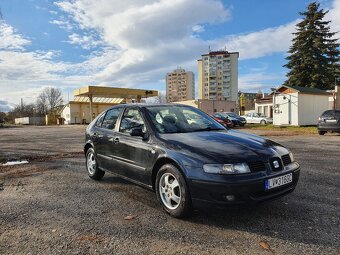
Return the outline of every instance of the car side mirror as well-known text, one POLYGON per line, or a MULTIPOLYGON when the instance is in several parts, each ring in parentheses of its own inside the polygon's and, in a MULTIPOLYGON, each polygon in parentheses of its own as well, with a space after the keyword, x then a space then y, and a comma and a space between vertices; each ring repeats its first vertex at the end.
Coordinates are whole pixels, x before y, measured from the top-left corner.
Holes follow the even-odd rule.
POLYGON ((137 128, 133 128, 130 133, 131 136, 138 136, 144 138, 142 139, 146 139, 147 135, 148 134, 144 133, 141 127, 135 127, 137 128))

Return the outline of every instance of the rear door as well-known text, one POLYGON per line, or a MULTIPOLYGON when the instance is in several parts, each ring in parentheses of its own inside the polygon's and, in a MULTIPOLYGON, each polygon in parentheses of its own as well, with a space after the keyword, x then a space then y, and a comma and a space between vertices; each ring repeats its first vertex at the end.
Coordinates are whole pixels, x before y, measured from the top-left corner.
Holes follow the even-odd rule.
POLYGON ((113 158, 114 148, 116 144, 115 140, 117 137, 117 126, 118 120, 123 111, 124 107, 116 107, 107 111, 103 120, 100 131, 98 134, 99 144, 96 149, 98 162, 100 167, 105 169, 109 171, 116 172, 116 167, 115 162, 111 159, 113 158))

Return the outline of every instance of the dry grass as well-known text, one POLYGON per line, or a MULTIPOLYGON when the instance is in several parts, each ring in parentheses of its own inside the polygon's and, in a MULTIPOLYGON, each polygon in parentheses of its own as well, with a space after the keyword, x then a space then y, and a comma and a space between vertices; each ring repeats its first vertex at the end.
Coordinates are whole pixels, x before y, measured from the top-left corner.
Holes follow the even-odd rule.
POLYGON ((256 130, 271 131, 276 133, 277 132, 289 133, 294 134, 311 134, 315 135, 318 134, 317 129, 317 127, 313 126, 300 127, 298 126, 287 126, 283 127, 275 126, 271 124, 270 125, 252 124, 248 124, 244 127, 245 129, 256 130))

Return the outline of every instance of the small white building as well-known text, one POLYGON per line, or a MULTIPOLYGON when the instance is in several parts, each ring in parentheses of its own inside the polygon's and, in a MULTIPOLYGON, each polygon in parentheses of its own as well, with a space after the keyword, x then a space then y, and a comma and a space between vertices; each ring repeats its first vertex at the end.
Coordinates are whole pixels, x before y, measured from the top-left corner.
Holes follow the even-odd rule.
POLYGON ((273 95, 271 94, 264 96, 261 98, 259 98, 255 99, 255 111, 251 111, 259 113, 264 116, 271 118, 273 117, 273 95))
POLYGON ((28 125, 45 125, 45 118, 43 117, 22 117, 20 118, 15 118, 15 124, 28 125))
POLYGON ((288 125, 297 126, 316 125, 318 117, 325 111, 329 109, 329 101, 330 93, 320 89, 304 87, 292 86, 284 86, 279 87, 273 95, 273 124, 280 126, 288 125))

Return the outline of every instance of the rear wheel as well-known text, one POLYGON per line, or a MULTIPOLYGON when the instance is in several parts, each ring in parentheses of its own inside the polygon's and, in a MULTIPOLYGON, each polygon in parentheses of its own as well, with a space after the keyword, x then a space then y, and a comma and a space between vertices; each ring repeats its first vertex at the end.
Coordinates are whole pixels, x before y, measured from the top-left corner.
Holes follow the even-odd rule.
POLYGON ((260 123, 261 125, 265 125, 266 123, 266 121, 265 120, 261 120, 260 123))
POLYGON ((89 148, 86 153, 86 166, 88 173, 89 177, 95 180, 99 180, 102 179, 105 173, 105 172, 99 169, 95 152, 93 148, 89 148))
POLYGON ((180 171, 174 165, 170 164, 164 164, 158 172, 156 178, 156 191, 157 197, 166 212, 172 216, 178 218, 182 218, 186 216, 189 216, 192 211, 192 205, 190 196, 188 188, 184 178, 180 171))
POLYGON ((319 135, 323 135, 327 132, 325 131, 320 131, 319 129, 318 133, 319 135))

